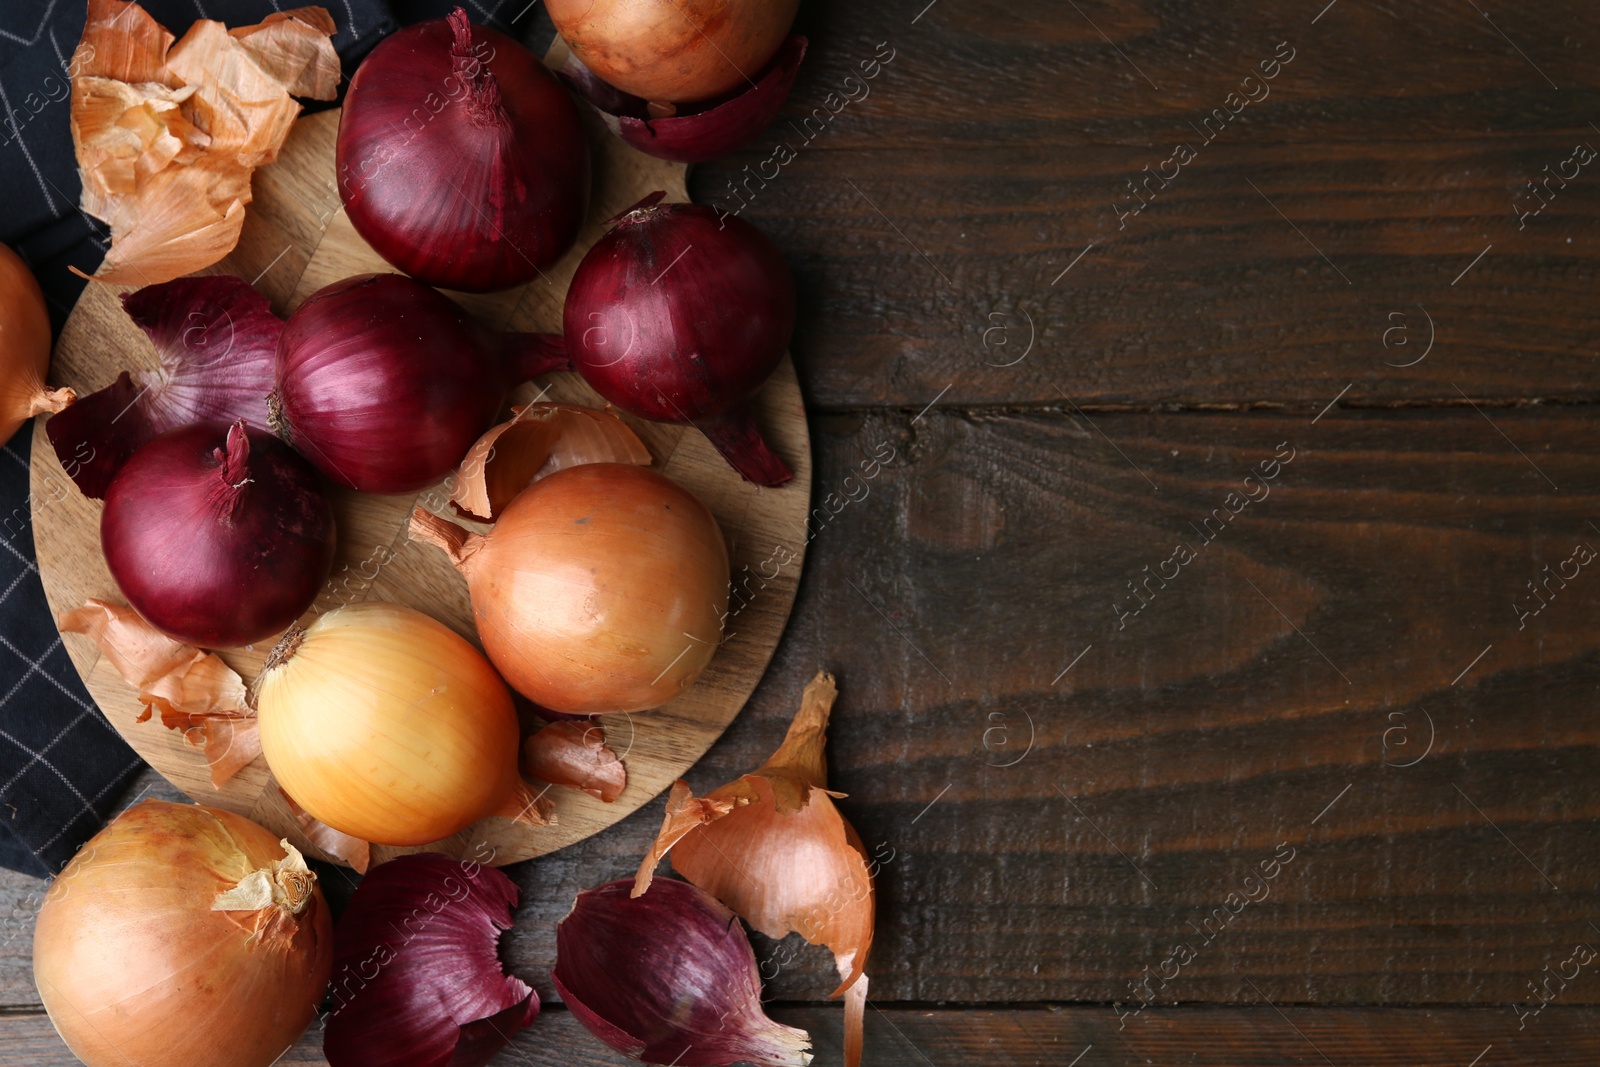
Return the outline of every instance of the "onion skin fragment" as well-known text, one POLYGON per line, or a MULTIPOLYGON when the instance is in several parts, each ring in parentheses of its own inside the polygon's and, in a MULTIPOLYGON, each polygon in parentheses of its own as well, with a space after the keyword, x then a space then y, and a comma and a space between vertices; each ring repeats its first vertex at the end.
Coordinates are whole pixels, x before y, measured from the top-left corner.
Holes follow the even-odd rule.
POLYGON ((326 991, 333 947, 330 913, 319 888, 297 853, 265 829, 231 812, 147 799, 119 816, 84 845, 47 892, 34 935, 34 977, 47 1010, 69 1048, 90 1067, 269 1067, 304 1031, 326 991))
POLYGON ((604 729, 598 722, 555 721, 550 723, 527 738, 523 747, 523 769, 530 777, 584 792, 606 803, 614 802, 626 787, 626 772, 622 762, 607 744, 604 729))
MULTIPOLYGON (((481 1067, 538 1015, 538 994, 522 980, 505 974, 496 951, 501 933, 510 928, 519 890, 507 876, 477 860, 457 860, 431 852, 402 856, 373 868, 359 884, 334 934, 332 1006, 327 1021, 323 1049, 331 1067, 481 1067)), ((476 854, 486 863, 494 850, 481 844, 476 854)))
POLYGON ((103 499, 115 473, 142 445, 163 432, 200 421, 214 420, 231 423, 242 418, 252 429, 268 430, 266 396, 272 389, 274 357, 285 322, 272 313, 268 300, 239 277, 220 275, 175 280, 122 295, 124 312, 150 337, 162 364, 157 371, 123 372, 112 385, 84 397, 46 422, 46 432, 60 462, 86 497, 103 499))
POLYGON ((579 894, 572 909, 557 927, 557 962, 551 978, 565 1005, 586 1028, 608 1046, 642 1062, 690 1067, 718 1067, 743 1061, 767 1067, 803 1067, 811 1062, 809 1034, 769 1019, 761 1008, 759 975, 752 947, 734 915, 712 896, 686 883, 663 878, 641 897, 630 898, 631 882, 623 879, 579 894))
POLYGON ((557 72, 623 142, 652 157, 687 164, 706 162, 737 150, 770 126, 787 101, 809 43, 805 37, 791 34, 753 85, 743 85, 732 95, 693 109, 678 109, 675 115, 652 117, 647 100, 614 89, 586 67, 574 52, 557 72))

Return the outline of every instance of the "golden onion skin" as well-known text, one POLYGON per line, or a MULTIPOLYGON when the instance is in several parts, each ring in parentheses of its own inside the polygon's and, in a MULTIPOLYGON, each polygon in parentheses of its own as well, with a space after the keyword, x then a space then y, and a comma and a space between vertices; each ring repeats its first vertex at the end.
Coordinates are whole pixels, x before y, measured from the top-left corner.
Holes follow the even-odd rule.
POLYGON ((516 496, 462 567, 467 575, 480 637, 490 659, 514 688, 548 709, 571 714, 643 711, 660 706, 694 683, 716 652, 728 601, 729 555, 716 519, 694 495, 657 471, 630 465, 597 462, 557 471, 516 496))
POLYGON ((331 917, 319 887, 296 916, 283 912, 258 931, 251 928, 266 912, 212 911, 212 901, 250 873, 285 857, 279 838, 249 820, 224 810, 148 800, 123 813, 83 846, 46 893, 34 934, 34 976, 46 1010, 69 1049, 89 1067, 267 1067, 302 1034, 324 996, 332 963, 331 917))
POLYGON ((297 639, 286 638, 261 674, 256 695, 263 752, 279 784, 305 811, 334 829, 367 841, 389 845, 421 845, 443 839, 488 816, 502 812, 522 784, 517 770, 519 727, 510 693, 482 654, 442 623, 404 605, 377 602, 348 605, 324 614, 297 639))
POLYGON ((799 0, 546 0, 555 27, 578 58, 596 75, 616 88, 649 101, 679 103, 698 102, 749 86, 761 73, 787 35, 798 9, 799 0))

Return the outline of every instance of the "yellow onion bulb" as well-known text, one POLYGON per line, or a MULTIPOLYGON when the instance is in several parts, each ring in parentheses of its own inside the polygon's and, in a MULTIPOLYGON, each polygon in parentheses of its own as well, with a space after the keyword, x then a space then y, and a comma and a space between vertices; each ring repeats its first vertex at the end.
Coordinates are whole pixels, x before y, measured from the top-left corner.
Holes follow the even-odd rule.
POLYGON ((475 535, 420 509, 413 517, 412 536, 442 546, 467 578, 480 638, 491 661, 513 687, 546 709, 571 714, 641 711, 661 706, 694 683, 716 653, 728 600, 729 558, 716 519, 694 495, 665 476, 642 466, 597 462, 565 469, 540 480, 514 498, 486 535, 475 535))
POLYGON ((36 984, 50 1018, 71 1051, 89 1067, 267 1067, 295 1041, 312 1018, 328 984, 333 954, 329 908, 299 852, 255 823, 225 810, 148 800, 121 814, 82 848, 48 890, 36 921, 33 958, 36 984))
POLYGON ((688 103, 706 100, 752 84, 778 50, 794 20, 800 0, 547 0, 547 7, 558 32, 585 66, 613 87, 652 102, 688 103))
POLYGON ((307 813, 336 830, 367 841, 389 845, 420 845, 443 839, 490 815, 516 816, 524 790, 518 770, 519 726, 508 689, 479 651, 444 624, 401 604, 375 602, 347 605, 320 616, 308 629, 290 631, 274 650, 257 682, 257 711, 263 752, 279 784, 307 813))
POLYGON ((0 244, 0 447, 7 443, 26 420, 36 415, 59 411, 76 397, 70 389, 49 391, 44 382, 51 350, 51 329, 43 295, 35 278, 21 258, 7 246, 0 244))

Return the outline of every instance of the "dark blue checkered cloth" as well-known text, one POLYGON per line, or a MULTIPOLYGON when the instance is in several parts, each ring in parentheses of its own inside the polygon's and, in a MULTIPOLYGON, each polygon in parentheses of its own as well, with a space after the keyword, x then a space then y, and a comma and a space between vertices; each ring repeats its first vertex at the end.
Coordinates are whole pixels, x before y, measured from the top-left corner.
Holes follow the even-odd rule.
MULTIPOLYGON (((48 610, 35 564, 28 498, 29 429, 24 428, 0 454, 0 524, 0 865, 44 876, 58 872, 82 841, 96 832, 142 763, 111 728, 82 687, 48 610)), ((108 232, 76 209, 80 191, 70 130, 66 68, 85 24, 86 0, 0 0, 0 239, 27 260, 44 290, 58 332, 84 284, 67 267, 93 273, 103 256, 108 232)), ((458 0, 144 0, 142 7, 178 37, 198 18, 211 18, 233 26, 257 23, 275 11, 318 3, 331 13, 340 30, 334 41, 349 74, 370 49, 397 26, 446 14, 458 0)), ((537 0, 459 0, 475 23, 491 25, 524 40, 549 32, 537 0)))

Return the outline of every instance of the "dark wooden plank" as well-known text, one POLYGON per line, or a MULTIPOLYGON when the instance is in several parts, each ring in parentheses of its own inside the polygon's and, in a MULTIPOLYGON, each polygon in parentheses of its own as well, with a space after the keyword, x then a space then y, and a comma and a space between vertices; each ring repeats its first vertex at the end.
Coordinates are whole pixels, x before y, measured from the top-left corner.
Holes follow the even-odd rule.
MULTIPOLYGON (((1593 409, 1534 411, 1402 411, 1286 415, 1119 415, 1089 420, 1043 415, 844 415, 817 419, 818 500, 839 512, 815 523, 811 557, 791 627, 756 698, 688 779, 704 791, 757 765, 778 742, 804 682, 819 665, 837 672, 843 689, 829 752, 836 786, 868 849, 883 857, 872 991, 885 1001, 1124 1000, 1323 1003, 1517 1003, 1582 940, 1600 944, 1600 813, 1591 784, 1600 759, 1600 605, 1590 564, 1520 629, 1512 600, 1581 542, 1600 548, 1600 466, 1593 409), (1135 605, 1127 586, 1187 542, 1198 555, 1121 630, 1113 604, 1135 605), (1206 545, 1193 528, 1245 490, 1245 475, 1289 448, 1294 456, 1206 545), (1264 887, 1243 881, 1287 843, 1294 855, 1264 887), (894 460, 868 480, 860 463, 893 446, 894 460), (1167 971, 1170 981, 1143 994, 1132 984, 1167 971), (1171 974, 1177 945, 1194 953, 1171 974)), ((578 890, 631 873, 660 821, 659 800, 601 836, 512 872, 526 895, 506 959, 548 997, 554 927, 578 890)), ((762 945, 774 998, 815 1001, 833 988, 825 952, 762 945)), ((36 1003, 18 942, 0 988, 0 1005, 36 1003)), ((1600 1003, 1600 982, 1576 981, 1561 1003, 1600 1003)), ((330 893, 347 893, 346 876, 327 873, 330 893)))
POLYGON ((1536 201, 1525 184, 1554 172, 1581 141, 1600 151, 1600 78, 1583 49, 1600 27, 1593 5, 1571 0, 1486 18, 1458 0, 1429 0, 1399 8, 1341 2, 1311 25, 1322 4, 1168 3, 936 3, 885 4, 807 3, 801 19, 813 46, 782 120, 744 151, 696 168, 694 197, 752 220, 777 238, 797 270, 805 309, 794 351, 810 399, 825 408, 891 404, 918 410, 944 390, 941 404, 1061 403, 1116 405, 1290 404, 1313 411, 1350 385, 1345 403, 1432 402, 1477 397, 1591 399, 1598 397, 1600 178, 1595 162, 1551 183, 1548 208, 1522 221, 1536 201), (1294 58, 1208 143, 1194 129, 1286 42, 1294 58), (1197 153, 1139 215, 1120 222, 1114 204, 1137 205, 1126 184, 1158 169, 1184 141, 1197 153), (1059 283, 1051 284, 1091 242, 1095 246, 1059 283), (1452 284, 1489 244, 1493 250, 1452 284))
MULTIPOLYGON (((1159 1009, 1127 1022, 1103 1006, 996 1010, 930 1010, 892 1007, 868 1011, 864 1061, 877 1067, 953 1067, 979 1062, 1021 1067, 1103 1067, 1130 1062, 1159 1067, 1252 1067, 1331 1062, 1344 1067, 1411 1067, 1423 1063, 1459 1067, 1533 1063, 1545 1067, 1589 1067, 1600 1054, 1600 1012, 1552 1007, 1520 1032, 1504 1012, 1467 1009, 1342 1009, 1284 1007, 1159 1009)), ((490 1062, 497 1067, 619 1067, 636 1062, 603 1047, 565 1011, 549 1009, 490 1062)), ((0 1064, 33 1067, 72 1067, 77 1064, 43 1015, 0 1015, 0 1064)), ((828 1008, 779 1006, 769 1010, 772 1017, 811 1032, 817 1064, 839 1064, 841 1012, 828 1008)), ((326 1065, 314 1027, 278 1063, 326 1065)))

